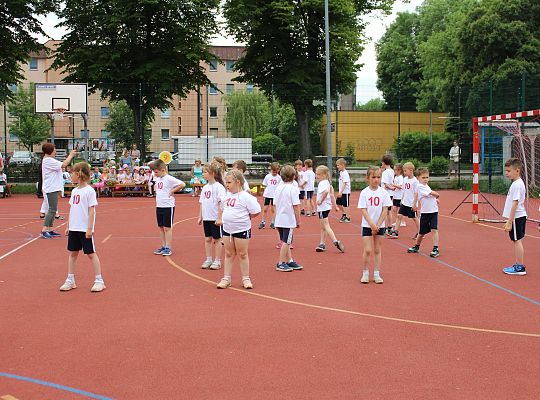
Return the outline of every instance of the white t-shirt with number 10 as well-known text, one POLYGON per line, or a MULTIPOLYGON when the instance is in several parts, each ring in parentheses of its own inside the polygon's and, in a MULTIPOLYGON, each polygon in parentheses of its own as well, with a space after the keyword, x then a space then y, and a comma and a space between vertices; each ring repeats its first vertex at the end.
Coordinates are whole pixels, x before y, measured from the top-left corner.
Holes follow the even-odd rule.
POLYGON ((222 202, 226 195, 226 190, 224 186, 220 183, 216 181, 212 184, 206 184, 203 188, 200 195, 199 202, 202 207, 202 217, 203 221, 216 221, 218 216, 218 211, 222 202))
POLYGON ((175 197, 170 195, 170 191, 175 187, 183 183, 184 182, 168 174, 164 175, 166 176, 160 177, 155 176, 154 181, 154 189, 156 196, 156 207, 161 208, 170 208, 175 207, 175 197))
MULTIPOLYGON (((76 187, 72 191, 69 203, 71 205, 69 215, 69 231, 86 232, 88 228, 89 208, 97 205, 98 204, 95 191, 92 187, 88 185, 82 188, 76 187)), ((94 220, 92 225, 95 226, 95 212, 94 215, 94 220)))
MULTIPOLYGON (((377 224, 378 221, 382 213, 384 207, 392 206, 392 202, 387 191, 380 186, 376 190, 372 190, 369 186, 361 191, 358 206, 358 208, 367 210, 367 212, 373 223, 377 224)), ((363 216, 362 221, 362 227, 371 228, 368 222, 363 216)), ((379 228, 385 227, 385 221, 383 220, 379 228)))
POLYGON ((282 180, 280 175, 279 174, 277 175, 267 174, 264 179, 263 182, 263 186, 265 186, 263 197, 268 198, 274 198, 274 194, 277 187, 280 183, 282 180))
POLYGON ((223 210, 222 216, 223 230, 228 233, 232 234, 246 231, 251 229, 251 219, 250 214, 255 214, 260 213, 261 209, 260 205, 255 197, 244 191, 233 193, 228 192, 223 201, 221 206, 223 210))

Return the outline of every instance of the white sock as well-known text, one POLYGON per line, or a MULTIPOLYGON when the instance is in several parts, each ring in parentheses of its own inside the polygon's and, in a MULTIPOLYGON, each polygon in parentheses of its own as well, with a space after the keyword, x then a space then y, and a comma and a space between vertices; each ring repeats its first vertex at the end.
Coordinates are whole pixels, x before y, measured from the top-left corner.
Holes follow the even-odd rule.
POLYGON ((215 262, 220 264, 221 263, 221 259, 218 257, 216 257, 214 261, 215 262))
POLYGON ((249 275, 247 276, 242 276, 242 280, 250 279, 249 275))
POLYGON ((96 283, 97 281, 102 282, 103 282, 103 279, 101 273, 100 275, 96 275, 95 279, 96 283))
POLYGON ((206 261, 211 262, 212 262, 212 257, 211 256, 207 256, 206 259, 206 261))
POLYGON ((291 258, 289 261, 289 263, 293 262, 294 260, 291 258))
POLYGON ((68 274, 67 277, 68 280, 72 282, 75 282, 75 275, 73 274, 68 274))
POLYGON ((224 276, 223 280, 224 279, 228 279, 226 280, 232 281, 232 277, 230 276, 224 276))

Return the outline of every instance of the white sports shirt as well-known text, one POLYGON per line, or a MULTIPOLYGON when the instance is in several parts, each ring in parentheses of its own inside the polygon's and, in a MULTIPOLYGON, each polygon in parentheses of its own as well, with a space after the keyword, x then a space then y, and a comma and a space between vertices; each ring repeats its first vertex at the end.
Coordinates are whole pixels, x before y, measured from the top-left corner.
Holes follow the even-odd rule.
POLYGON ((344 170, 339 172, 339 186, 340 190, 343 186, 344 188, 341 194, 350 194, 351 192, 351 187, 350 176, 347 170, 344 170))
POLYGON ((315 174, 313 170, 309 169, 304 172, 304 178, 306 182, 306 186, 305 184, 304 189, 306 191, 314 191, 315 183, 315 174))
POLYGON ((216 182, 212 184, 206 184, 203 188, 200 195, 199 202, 202 207, 202 219, 205 221, 213 221, 217 220, 218 215, 218 211, 222 202, 226 195, 226 189, 220 182, 216 182))
POLYGON ((413 178, 404 177, 403 182, 403 194, 401 203, 405 206, 412 207, 413 205, 415 193, 417 192, 418 181, 416 177, 413 176, 413 178))
MULTIPOLYGON (((385 184, 392 184, 394 179, 394 170, 391 168, 386 168, 382 173, 381 183, 381 187, 385 188, 385 184)), ((390 189, 385 189, 390 196, 393 196, 394 191, 390 189)))
POLYGON ((421 214, 432 213, 438 212, 438 206, 437 199, 430 195, 432 189, 427 185, 422 184, 418 182, 417 190, 418 188, 418 200, 420 204, 420 210, 421 214))
POLYGON ((403 187, 404 179, 403 175, 395 175, 394 177, 393 184, 399 186, 401 186, 401 189, 395 189, 393 194, 393 198, 397 200, 401 200, 403 197, 403 187))
POLYGON ((183 183, 184 182, 168 174, 164 175, 166 176, 160 177, 155 176, 154 181, 155 182, 153 187, 156 195, 156 207, 163 208, 168 208, 175 207, 175 200, 174 196, 170 196, 171 189, 183 183))
MULTIPOLYGON (((88 228, 89 208, 98 205, 95 189, 88 185, 82 188, 77 187, 73 189, 70 197, 69 204, 71 205, 69 215, 69 231, 86 232, 88 228)), ((95 212, 94 217, 93 225, 95 228, 95 212)))
POLYGON ((63 163, 52 157, 45 157, 42 162, 42 179, 43 177, 42 189, 43 193, 50 193, 64 190, 63 189, 62 164, 63 163))
MULTIPOLYGON (((359 199, 358 208, 362 209, 366 209, 373 223, 377 224, 378 221, 382 213, 384 207, 392 206, 392 202, 389 195, 386 190, 379 186, 376 190, 372 190, 369 186, 362 190, 359 199)), ((362 227, 370 228, 368 221, 362 216, 362 227)), ((385 227, 385 221, 383 220, 379 228, 385 227)))
POLYGON ((244 191, 233 193, 228 192, 222 203, 222 207, 223 211, 222 216, 223 226, 223 230, 231 234, 247 231, 251 228, 251 219, 250 214, 255 214, 260 213, 261 208, 256 198, 244 191))
POLYGON ((320 205, 317 203, 317 211, 318 212, 324 211, 331 210, 332 206, 331 193, 331 186, 329 181, 327 180, 323 180, 318 183, 317 190, 317 202, 318 202, 318 199, 324 191, 327 191, 328 193, 323 201, 320 205))
POLYGON ((508 218, 509 219, 513 201, 518 200, 518 206, 515 213, 515 218, 519 218, 527 215, 524 205, 526 189, 523 180, 519 178, 512 182, 507 195, 503 212, 503 217, 508 218))
POLYGON ((281 228, 294 228, 297 226, 295 213, 294 210, 294 205, 300 205, 299 190, 293 183, 294 181, 290 183, 282 183, 276 190, 274 197, 274 203, 276 207, 275 226, 281 228))
POLYGON ((263 186, 265 186, 265 188, 263 193, 263 197, 268 198, 274 198, 274 194, 277 187, 282 180, 280 175, 279 174, 274 176, 270 173, 265 176, 265 177, 263 181, 263 186))

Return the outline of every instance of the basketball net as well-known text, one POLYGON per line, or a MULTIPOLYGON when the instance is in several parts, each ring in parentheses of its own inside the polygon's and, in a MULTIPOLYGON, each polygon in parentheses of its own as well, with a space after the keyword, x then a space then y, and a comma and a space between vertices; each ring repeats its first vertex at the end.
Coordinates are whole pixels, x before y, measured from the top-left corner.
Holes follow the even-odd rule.
POLYGON ((53 113, 51 115, 51 119, 55 121, 58 120, 63 120, 64 118, 64 112, 67 111, 63 108, 52 109, 53 113))

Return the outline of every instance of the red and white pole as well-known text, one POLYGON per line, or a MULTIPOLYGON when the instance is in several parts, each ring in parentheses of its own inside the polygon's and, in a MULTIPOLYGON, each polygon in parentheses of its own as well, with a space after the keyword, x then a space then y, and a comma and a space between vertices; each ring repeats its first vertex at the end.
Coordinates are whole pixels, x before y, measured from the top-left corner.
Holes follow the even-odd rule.
POLYGON ((478 222, 479 214, 479 202, 478 204, 479 196, 479 164, 480 144, 478 128, 478 118, 473 118, 473 167, 472 196, 472 222, 478 222))

